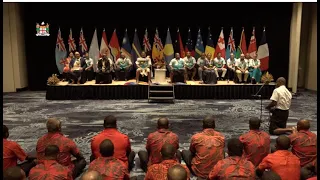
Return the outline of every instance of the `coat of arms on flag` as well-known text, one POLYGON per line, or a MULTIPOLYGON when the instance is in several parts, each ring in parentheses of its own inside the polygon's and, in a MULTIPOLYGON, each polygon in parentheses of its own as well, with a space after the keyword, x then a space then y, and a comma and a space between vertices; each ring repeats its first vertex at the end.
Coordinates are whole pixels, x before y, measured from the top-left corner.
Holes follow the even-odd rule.
POLYGON ((36 36, 50 36, 49 31, 49 26, 48 22, 46 25, 43 21, 41 24, 37 23, 36 24, 36 32, 37 32, 36 36))

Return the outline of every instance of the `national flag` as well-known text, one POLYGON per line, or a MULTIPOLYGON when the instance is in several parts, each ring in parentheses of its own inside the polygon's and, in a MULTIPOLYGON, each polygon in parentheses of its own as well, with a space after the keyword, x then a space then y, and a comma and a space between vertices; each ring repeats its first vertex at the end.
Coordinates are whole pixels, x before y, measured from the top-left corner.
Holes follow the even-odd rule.
POLYGON ((131 59, 131 47, 127 32, 127 30, 126 28, 125 34, 123 38, 121 50, 121 53, 124 53, 127 57, 127 58, 131 59))
POLYGON ((225 42, 224 37, 223 28, 222 28, 220 33, 218 41, 216 46, 215 53, 214 57, 216 57, 218 53, 221 53, 221 58, 222 56, 225 60, 226 56, 225 42))
POLYGON ((200 28, 198 32, 197 39, 195 49, 195 59, 199 59, 197 58, 201 57, 201 54, 204 53, 204 47, 202 38, 200 28))
POLYGON ((146 28, 145 33, 143 40, 143 46, 144 50, 147 55, 151 55, 151 45, 149 41, 147 29, 146 28))
POLYGON ((84 37, 83 31, 82 27, 80 31, 79 44, 79 50, 82 55, 83 55, 83 53, 88 51, 88 49, 85 38, 84 37))
POLYGON ((137 31, 137 29, 135 29, 134 39, 133 40, 131 54, 132 59, 131 59, 134 65, 135 65, 135 63, 138 57, 141 57, 141 51, 142 53, 141 47, 138 36, 137 31))
POLYGON ((208 36, 207 43, 205 49, 205 53, 206 55, 210 53, 211 54, 211 58, 214 56, 215 50, 214 46, 211 32, 210 27, 208 29, 208 36))
POLYGON ((174 51, 171 38, 170 31, 168 27, 168 29, 165 43, 164 52, 165 60, 167 64, 168 66, 170 62, 174 57, 174 51))
POLYGON ((252 59, 255 54, 256 56, 257 48, 257 47, 255 35, 255 28, 253 27, 252 35, 250 41, 249 47, 248 50, 249 55, 250 53, 250 55, 252 59))
POLYGON ((64 61, 67 56, 67 53, 63 39, 61 36, 61 32, 59 27, 57 38, 55 52, 56 65, 60 73, 61 74, 62 74, 64 66, 61 62, 62 61, 64 61))
POLYGON ((232 53, 236 53, 235 42, 233 36, 233 28, 231 28, 230 34, 228 39, 228 43, 226 53, 226 59, 229 59, 230 58, 230 54, 232 53))
POLYGON ((190 28, 189 27, 188 33, 188 37, 185 47, 185 52, 189 52, 187 51, 191 52, 191 55, 194 56, 195 52, 193 48, 193 44, 191 32, 190 28))
POLYGON ((74 38, 72 36, 72 30, 70 27, 70 32, 68 40, 69 49, 69 53, 70 52, 76 51, 76 46, 74 38))
POLYGON ((164 48, 160 38, 159 35, 158 31, 156 28, 156 33, 155 33, 153 45, 152 52, 152 58, 154 61, 154 62, 163 58, 163 52, 164 48))
POLYGON ((106 53, 107 57, 110 58, 111 58, 111 55, 110 50, 108 46, 108 43, 106 33, 104 28, 103 30, 101 42, 99 54, 100 53, 99 57, 101 58, 102 56, 102 54, 106 53))
POLYGON ((180 57, 183 58, 185 57, 185 52, 184 50, 182 41, 181 36, 179 30, 179 29, 178 27, 177 34, 177 40, 175 42, 175 52, 180 54, 180 57))
POLYGON ((247 52, 246 37, 245 39, 244 27, 242 30, 240 41, 240 47, 239 45, 241 52, 241 53, 245 55, 247 52))
POLYGON ((90 45, 89 52, 89 59, 90 57, 93 61, 93 66, 95 73, 97 70, 97 63, 99 59, 100 55, 98 41, 97 34, 97 30, 95 29, 92 40, 90 45))
POLYGON ((109 48, 111 51, 111 61, 112 59, 115 64, 116 60, 120 57, 120 47, 118 39, 116 32, 116 28, 113 33, 109 44, 109 48))
POLYGON ((266 39, 266 34, 265 29, 264 27, 262 38, 260 44, 260 46, 258 48, 257 57, 260 61, 261 63, 260 67, 261 71, 265 71, 268 70, 269 60, 269 52, 268 45, 266 39))

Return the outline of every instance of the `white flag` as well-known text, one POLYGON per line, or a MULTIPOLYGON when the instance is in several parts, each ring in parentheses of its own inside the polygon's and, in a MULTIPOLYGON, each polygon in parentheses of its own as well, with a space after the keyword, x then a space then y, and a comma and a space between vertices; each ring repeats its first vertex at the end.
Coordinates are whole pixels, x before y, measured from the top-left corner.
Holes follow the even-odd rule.
POLYGON ((91 43, 89 51, 89 57, 93 59, 93 66, 95 73, 97 69, 97 63, 99 59, 100 54, 99 49, 98 41, 97 36, 97 30, 95 29, 91 43))

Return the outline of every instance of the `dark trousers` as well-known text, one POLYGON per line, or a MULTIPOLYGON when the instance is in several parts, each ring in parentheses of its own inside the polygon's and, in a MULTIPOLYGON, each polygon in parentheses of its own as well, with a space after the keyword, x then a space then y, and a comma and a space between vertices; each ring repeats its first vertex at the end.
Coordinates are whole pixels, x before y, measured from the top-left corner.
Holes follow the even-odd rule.
POLYGON ((189 80, 190 78, 190 74, 191 76, 191 80, 194 80, 194 78, 196 74, 196 69, 194 66, 192 69, 186 68, 186 80, 189 80))
POLYGON ((17 165, 25 172, 26 176, 27 177, 28 177, 30 170, 37 165, 35 161, 31 160, 33 161, 27 161, 17 165))
POLYGON ((273 135, 274 135, 274 130, 278 128, 286 128, 286 126, 289 114, 289 110, 284 110, 276 109, 271 111, 272 115, 270 119, 269 133, 273 135))
POLYGON ((91 81, 94 79, 94 72, 92 68, 90 69, 85 71, 86 80, 91 81))
POLYGON ((131 72, 131 67, 127 67, 127 68, 121 70, 120 68, 116 68, 115 72, 116 74, 116 79, 119 80, 120 79, 119 76, 120 78, 120 73, 123 72, 125 73, 125 75, 124 79, 127 80, 129 76, 130 70, 131 72))
POLYGON ((86 162, 85 159, 81 159, 79 160, 75 160, 71 162, 74 164, 74 168, 72 173, 73 177, 74 178, 78 177, 83 171, 83 170, 86 166, 86 162))
POLYGON ((182 154, 182 158, 185 162, 191 173, 194 174, 191 167, 193 156, 193 155, 190 150, 183 150, 181 154, 182 154))
POLYGON ((96 84, 111 84, 112 82, 112 77, 111 73, 99 72, 97 72, 96 75, 96 84))
POLYGON ((80 77, 85 76, 85 71, 81 71, 75 70, 77 71, 70 72, 69 75, 69 79, 76 83, 79 82, 82 84, 85 83, 86 79, 85 81, 83 78, 80 77))
MULTIPOLYGON (((128 156, 127 155, 128 161, 128 165, 129 167, 128 168, 130 172, 133 168, 134 166, 134 161, 136 153, 133 151, 132 150, 128 156)), ((94 161, 95 159, 94 155, 91 155, 90 158, 90 162, 94 161)))
MULTIPOLYGON (((149 157, 148 152, 146 151, 139 151, 138 154, 140 161, 141 170, 142 168, 144 172, 147 172, 149 157)), ((178 161, 181 162, 181 152, 178 150, 177 149, 176 156, 178 161)))

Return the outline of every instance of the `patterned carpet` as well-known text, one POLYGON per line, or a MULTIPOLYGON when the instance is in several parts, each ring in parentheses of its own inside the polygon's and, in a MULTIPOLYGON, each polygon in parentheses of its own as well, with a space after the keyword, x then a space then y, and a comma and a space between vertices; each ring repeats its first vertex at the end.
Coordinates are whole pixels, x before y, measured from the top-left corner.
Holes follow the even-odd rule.
MULTIPOLYGON (((75 141, 88 161, 91 153, 90 146, 90 141, 92 137, 102 130, 103 118, 107 115, 115 115, 118 119, 118 126, 120 131, 128 135, 132 143, 133 150, 137 152, 145 148, 146 138, 149 133, 156 130, 156 121, 161 116, 165 116, 169 118, 172 131, 179 135, 181 149, 188 149, 190 138, 194 133, 201 131, 202 124, 201 123, 202 118, 207 115, 214 115, 216 118, 216 130, 221 132, 225 135, 227 139, 231 137, 237 137, 248 130, 248 119, 253 116, 260 117, 260 100, 176 100, 176 104, 150 104, 145 100, 90 100, 68 101, 47 101, 45 98, 45 92, 22 92, 20 93, 11 93, 3 95, 3 112, 4 124, 8 126, 10 131, 10 139, 17 141, 27 152, 34 153, 37 140, 39 137, 46 133, 45 123, 48 118, 53 117, 59 118, 62 122, 62 129, 63 133, 75 141)), ((311 120, 312 131, 316 133, 317 115, 317 97, 316 93, 304 92, 293 99, 289 117, 288 126, 296 125, 297 120, 301 118, 306 118, 311 120)), ((131 175, 138 175, 140 180, 143 176, 139 163, 138 156, 136 156, 136 165, 131 175)), ((269 113, 263 109, 263 120, 267 122, 269 113)), ((268 99, 263 101, 264 106, 269 103, 268 99)), ((273 142, 276 137, 272 136, 273 142)), ((264 123, 264 129, 267 123, 264 123)))

